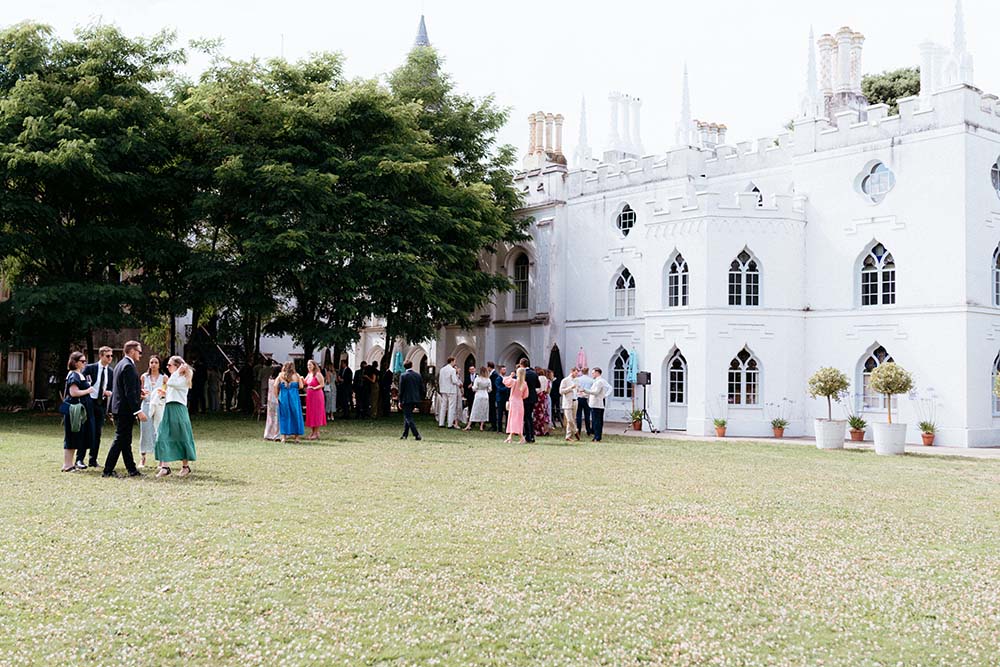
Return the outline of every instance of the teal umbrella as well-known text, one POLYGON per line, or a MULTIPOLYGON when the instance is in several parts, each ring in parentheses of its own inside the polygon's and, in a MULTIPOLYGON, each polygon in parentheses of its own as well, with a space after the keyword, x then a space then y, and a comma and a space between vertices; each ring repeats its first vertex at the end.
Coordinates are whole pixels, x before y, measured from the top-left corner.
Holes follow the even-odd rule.
POLYGON ((401 350, 396 350, 393 355, 392 368, 392 373, 402 373, 404 369, 403 366, 403 356, 401 350))
POLYGON ((637 371, 638 365, 637 358, 637 354, 634 349, 633 349, 628 352, 628 357, 626 369, 626 380, 628 383, 635 384, 637 380, 637 371))

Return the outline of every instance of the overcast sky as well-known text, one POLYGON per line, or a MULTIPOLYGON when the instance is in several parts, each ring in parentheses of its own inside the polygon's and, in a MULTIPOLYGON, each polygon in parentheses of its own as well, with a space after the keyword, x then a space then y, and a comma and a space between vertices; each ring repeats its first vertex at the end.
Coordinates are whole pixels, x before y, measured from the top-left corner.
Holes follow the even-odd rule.
MULTIPOLYGON (((270 0, 40 0, 4 3, 0 18, 4 24, 30 19, 53 25, 60 34, 69 35, 75 26, 97 21, 114 23, 130 34, 149 34, 165 27, 175 29, 183 42, 196 37, 223 37, 226 52, 235 57, 302 57, 314 51, 341 51, 346 57, 348 75, 368 77, 386 74, 400 63, 413 42, 420 14, 425 13, 430 40, 443 56, 461 90, 476 95, 495 94, 498 103, 511 109, 511 119, 501 138, 525 151, 527 140, 527 113, 538 110, 566 115, 565 146, 570 157, 576 142, 581 95, 587 98, 590 143, 599 155, 608 133, 608 91, 618 90, 643 99, 642 138, 647 153, 663 152, 672 142, 679 111, 683 63, 689 63, 693 117, 729 125, 729 143, 775 134, 795 114, 804 88, 809 27, 813 26, 817 36, 846 25, 865 34, 864 72, 919 64, 918 43, 928 38, 951 46, 955 0, 840 0, 823 4, 798 0, 716 0, 712 2, 555 0, 480 2, 465 0, 368 0, 364 1, 270 0)), ((968 50, 975 56, 975 84, 986 91, 1000 93, 1000 46, 992 37, 1000 23, 1000 1, 964 0, 968 50)), ((205 63, 194 58, 188 67, 195 71, 205 63)))

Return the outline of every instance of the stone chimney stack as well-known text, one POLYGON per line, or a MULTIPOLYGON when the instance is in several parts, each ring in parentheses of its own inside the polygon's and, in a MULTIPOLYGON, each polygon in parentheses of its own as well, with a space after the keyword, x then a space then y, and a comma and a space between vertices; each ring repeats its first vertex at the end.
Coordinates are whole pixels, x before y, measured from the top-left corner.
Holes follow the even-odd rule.
POLYGON ((862 54, 865 38, 863 34, 859 32, 855 32, 852 36, 851 49, 851 88, 850 92, 860 95, 862 91, 862 86, 861 86, 863 74, 862 67, 862 54))
POLYGON ((846 93, 851 92, 851 53, 853 37, 853 31, 847 26, 840 28, 836 34, 837 50, 837 76, 835 84, 835 93, 846 93))
POLYGON ((539 111, 528 115, 529 133, 528 151, 522 162, 524 170, 538 169, 550 164, 560 164, 565 166, 567 162, 563 153, 562 142, 562 134, 564 118, 561 114, 556 114, 539 111))
POLYGON ((610 108, 608 142, 607 150, 614 152, 620 150, 620 139, 618 129, 618 117, 621 93, 614 91, 609 94, 609 104, 610 108))
POLYGON ((829 34, 824 34, 819 39, 817 43, 820 51, 820 91, 825 99, 833 95, 834 91, 833 76, 833 57, 837 41, 829 34))
POLYGON ((625 153, 632 153, 630 122, 630 111, 631 97, 625 94, 620 97, 620 112, 621 128, 620 132, 621 142, 621 150, 625 153))
POLYGON ((640 130, 640 121, 642 101, 638 98, 632 98, 631 108, 632 120, 631 124, 632 130, 631 142, 633 150, 637 155, 642 155, 643 151, 640 130))
POLYGON ((557 156, 563 156, 562 140, 564 117, 561 113, 554 116, 555 132, 555 137, 554 154, 557 156))

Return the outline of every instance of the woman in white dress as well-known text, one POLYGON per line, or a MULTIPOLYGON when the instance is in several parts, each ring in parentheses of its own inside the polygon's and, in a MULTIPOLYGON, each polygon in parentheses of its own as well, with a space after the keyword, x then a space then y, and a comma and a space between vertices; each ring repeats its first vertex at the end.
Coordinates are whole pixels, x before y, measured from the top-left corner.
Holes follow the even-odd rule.
POLYGON ((487 374, 487 368, 481 367, 477 376, 473 384, 474 398, 467 425, 464 430, 469 431, 475 421, 480 423, 480 431, 483 431, 485 423, 489 420, 489 404, 490 398, 489 394, 492 390, 492 384, 487 374))
POLYGON ((165 386, 167 377, 160 370, 160 359, 156 354, 149 358, 148 371, 141 376, 143 399, 141 405, 142 412, 148 417, 147 421, 140 422, 140 450, 141 458, 139 467, 145 467, 147 454, 154 454, 157 430, 162 420, 165 399, 157 390, 165 386))
POLYGON ((280 440, 280 436, 278 412, 278 397, 275 391, 275 384, 281 368, 275 365, 271 370, 270 377, 267 382, 267 404, 265 428, 263 437, 267 441, 276 441, 280 440))

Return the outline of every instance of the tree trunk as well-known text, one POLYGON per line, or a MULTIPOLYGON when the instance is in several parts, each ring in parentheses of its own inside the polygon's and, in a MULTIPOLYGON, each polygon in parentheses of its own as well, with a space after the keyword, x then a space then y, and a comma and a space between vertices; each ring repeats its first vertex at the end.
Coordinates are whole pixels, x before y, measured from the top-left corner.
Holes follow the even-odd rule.
POLYGON ((888 423, 891 424, 892 423, 891 414, 891 401, 892 395, 890 394, 891 395, 887 395, 887 405, 888 419, 888 423))
POLYGON ((392 356, 394 352, 394 346, 395 342, 392 333, 392 323, 391 318, 386 317, 386 324, 385 332, 386 336, 386 356, 383 362, 383 370, 387 369, 392 370, 392 356))
POLYGON ((830 396, 827 396, 828 402, 828 421, 832 421, 832 401, 830 396))

